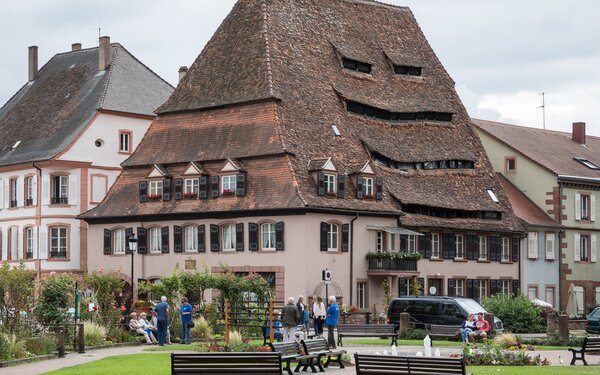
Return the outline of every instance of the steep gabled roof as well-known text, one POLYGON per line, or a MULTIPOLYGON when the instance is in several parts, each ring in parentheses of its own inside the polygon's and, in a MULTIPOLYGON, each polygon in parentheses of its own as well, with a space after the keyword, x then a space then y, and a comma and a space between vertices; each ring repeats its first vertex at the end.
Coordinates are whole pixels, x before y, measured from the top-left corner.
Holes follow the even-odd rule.
POLYGON ((130 54, 121 44, 111 44, 112 58, 109 68, 104 71, 98 71, 98 47, 58 54, 49 60, 40 70, 35 80, 24 85, 0 110, 0 166, 33 161, 50 159, 59 153, 77 137, 98 110, 105 110, 151 116, 155 108, 169 96, 173 88, 130 54), (17 148, 10 149, 17 141, 22 141, 17 148))
POLYGON ((600 178, 600 170, 588 168, 574 158, 581 158, 586 159, 600 167, 600 137, 587 135, 585 146, 573 140, 571 133, 533 128, 472 118, 473 123, 481 130, 548 170, 557 175, 564 175, 582 177, 600 178))

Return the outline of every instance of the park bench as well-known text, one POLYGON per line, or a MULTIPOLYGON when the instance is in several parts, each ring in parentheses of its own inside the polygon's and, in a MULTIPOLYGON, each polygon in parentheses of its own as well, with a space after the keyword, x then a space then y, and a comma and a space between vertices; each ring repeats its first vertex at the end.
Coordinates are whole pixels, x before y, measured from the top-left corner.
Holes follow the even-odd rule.
POLYGON ((430 326, 430 330, 429 334, 430 338, 456 338, 460 339, 460 332, 461 326, 445 325, 438 325, 432 324, 430 326))
POLYGON ((465 364, 463 358, 431 357, 419 357, 399 356, 379 355, 363 354, 355 353, 356 375, 366 375, 375 374, 380 375, 391 374, 399 374, 408 375, 412 374, 425 375, 433 374, 438 375, 453 375, 457 374, 466 375, 465 364))
POLYGON ((337 326, 338 346, 343 346, 342 341, 343 337, 379 337, 383 338, 390 337, 392 338, 391 345, 397 344, 397 334, 393 324, 340 324, 337 326))
POLYGON ((572 348, 567 349, 572 352, 573 356, 572 361, 571 359, 570 365, 575 365, 576 360, 581 360, 587 366, 588 364, 585 358, 585 353, 600 353, 600 337, 585 337, 582 346, 579 350, 572 348))
POLYGON ((171 353, 171 375, 182 374, 252 374, 256 375, 271 374, 282 374, 281 363, 281 353, 267 352, 200 352, 196 353, 171 353))
POLYGON ((272 352, 277 352, 281 353, 281 357, 282 365, 285 361, 285 365, 283 368, 289 375, 293 375, 290 367, 290 363, 293 359, 298 362, 294 372, 296 372, 303 366, 304 372, 309 366, 313 373, 317 373, 314 362, 319 357, 316 355, 305 355, 302 351, 300 345, 297 341, 291 341, 289 342, 281 342, 269 343, 272 352))
POLYGON ((341 356, 346 353, 346 350, 330 349, 327 341, 323 338, 314 339, 302 340, 302 344, 306 355, 317 355, 316 363, 319 368, 319 372, 324 372, 324 367, 328 367, 331 362, 337 362, 340 368, 345 368, 341 360, 341 356), (327 358, 326 362, 322 366, 321 359, 325 357, 327 358))

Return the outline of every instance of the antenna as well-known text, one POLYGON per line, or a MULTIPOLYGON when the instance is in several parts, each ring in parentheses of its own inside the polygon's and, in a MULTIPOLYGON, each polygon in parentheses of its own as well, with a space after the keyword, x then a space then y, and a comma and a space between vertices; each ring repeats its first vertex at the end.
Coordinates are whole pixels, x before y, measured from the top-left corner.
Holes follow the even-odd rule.
POLYGON ((545 92, 540 93, 541 96, 542 94, 542 105, 536 108, 541 108, 543 113, 543 129, 546 129, 545 124, 545 92))

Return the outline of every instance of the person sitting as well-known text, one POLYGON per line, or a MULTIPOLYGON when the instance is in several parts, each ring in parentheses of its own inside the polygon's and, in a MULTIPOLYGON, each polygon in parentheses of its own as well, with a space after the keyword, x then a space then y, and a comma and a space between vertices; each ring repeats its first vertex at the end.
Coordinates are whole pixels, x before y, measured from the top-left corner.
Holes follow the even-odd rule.
POLYGON ((476 338, 481 338, 485 339, 487 338, 487 334, 490 328, 489 323, 484 319, 484 315, 481 311, 478 315, 478 319, 476 323, 476 326, 477 330, 472 332, 469 334, 469 338, 474 342, 476 338))
POLYGON ((151 344, 153 343, 148 334, 144 329, 144 327, 137 319, 137 315, 134 311, 130 314, 130 318, 129 327, 131 332, 134 333, 144 336, 145 339, 147 344, 151 344))
MULTIPOLYGON (((274 339, 278 342, 281 342, 283 339, 283 326, 281 320, 281 315, 279 311, 275 309, 273 316, 274 339)), ((268 338, 270 337, 270 325, 268 320, 267 319, 266 324, 265 336, 268 338)))
POLYGON ((142 324, 144 330, 148 335, 151 340, 154 344, 158 343, 152 330, 152 329, 156 328, 154 326, 150 324, 148 320, 145 312, 141 312, 139 320, 138 320, 141 325, 142 324))
POLYGON ((463 321, 460 331, 461 337, 461 341, 464 343, 468 343, 470 334, 477 329, 476 327, 476 323, 474 320, 474 315, 473 313, 469 313, 467 319, 463 321))

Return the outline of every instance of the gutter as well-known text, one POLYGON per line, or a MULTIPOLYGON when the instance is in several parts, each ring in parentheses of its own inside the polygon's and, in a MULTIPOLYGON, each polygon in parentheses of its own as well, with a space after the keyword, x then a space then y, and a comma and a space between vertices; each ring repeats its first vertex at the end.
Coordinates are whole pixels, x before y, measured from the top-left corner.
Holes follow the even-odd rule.
POLYGON ((349 289, 350 297, 350 306, 354 305, 353 304, 353 250, 354 248, 353 243, 354 223, 358 218, 360 213, 356 212, 356 216, 350 221, 350 273, 349 271, 350 277, 350 285, 349 289))
POLYGON ((573 176, 567 175, 559 175, 557 176, 557 180, 560 184, 560 182, 572 182, 591 183, 600 184, 600 178, 590 177, 573 176))

